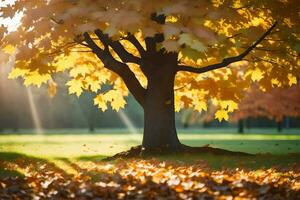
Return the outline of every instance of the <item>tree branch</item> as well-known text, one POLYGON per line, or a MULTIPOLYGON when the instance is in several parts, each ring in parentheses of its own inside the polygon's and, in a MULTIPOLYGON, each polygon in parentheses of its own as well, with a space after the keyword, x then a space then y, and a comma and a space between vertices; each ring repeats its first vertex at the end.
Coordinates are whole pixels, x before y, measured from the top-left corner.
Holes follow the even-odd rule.
POLYGON ((112 48, 117 54, 124 63, 130 62, 138 64, 140 64, 140 58, 133 55, 128 52, 119 41, 113 41, 108 35, 103 33, 101 30, 97 29, 95 32, 95 33, 100 40, 104 45, 108 45, 112 47, 112 48))
POLYGON ((93 40, 88 33, 84 33, 83 35, 85 41, 88 45, 92 52, 96 54, 99 59, 103 62, 105 68, 106 68, 114 72, 120 76, 125 83, 127 87, 132 94, 142 107, 144 107, 145 99, 146 89, 142 87, 135 75, 126 64, 118 61, 113 57, 109 51, 109 49, 108 45, 104 43, 105 48, 101 49, 93 40))
POLYGON ((133 34, 129 34, 125 39, 132 43, 138 51, 141 57, 143 57, 145 54, 145 50, 140 43, 133 34))
POLYGON ((165 24, 166 19, 166 15, 162 14, 159 14, 159 15, 156 13, 152 13, 150 17, 152 18, 150 19, 158 23, 159 24, 165 24))
POLYGON ((256 48, 256 46, 266 38, 271 32, 275 27, 277 25, 277 21, 275 21, 275 22, 262 36, 249 47, 242 53, 240 55, 227 58, 223 59, 223 61, 222 62, 211 65, 205 66, 206 67, 197 68, 189 66, 179 65, 177 67, 177 71, 184 71, 196 73, 202 73, 213 70, 225 67, 232 63, 243 60, 252 50, 256 48))

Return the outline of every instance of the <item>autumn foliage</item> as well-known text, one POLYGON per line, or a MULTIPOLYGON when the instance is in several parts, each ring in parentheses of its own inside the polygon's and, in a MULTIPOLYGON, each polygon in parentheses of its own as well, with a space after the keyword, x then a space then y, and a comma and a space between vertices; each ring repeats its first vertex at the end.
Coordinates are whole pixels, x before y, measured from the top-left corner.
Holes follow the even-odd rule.
POLYGON ((228 0, 197 1, 137 0, 124 1, 88 0, 62 1, 58 0, 44 1, 16 1, 1 7, 1 17, 6 18, 19 16, 20 24, 15 30, 11 30, 5 24, 1 26, 0 36, 3 52, 11 54, 11 47, 17 49, 15 53, 16 64, 9 78, 23 77, 25 85, 35 85, 39 86, 43 83, 49 83, 53 91, 53 82, 57 73, 68 72, 71 78, 67 83, 70 93, 78 96, 85 90, 97 93, 94 104, 104 111, 109 103, 116 110, 125 107, 124 97, 128 95, 128 89, 119 73, 114 73, 110 65, 98 59, 94 51, 83 36, 88 33, 98 46, 102 48, 108 45, 110 54, 119 62, 124 62, 133 71, 135 76, 143 87, 147 87, 147 76, 140 66, 145 57, 142 52, 151 48, 161 52, 174 52, 178 58, 178 71, 175 81, 175 106, 177 112, 182 108, 191 107, 199 111, 206 110, 208 101, 213 101, 218 108, 217 118, 222 119, 227 118, 227 114, 237 108, 236 104, 242 99, 244 89, 249 87, 253 82, 257 82, 262 88, 269 89, 275 85, 280 87, 288 84, 292 79, 295 84, 295 75, 299 73, 299 14, 297 10, 298 0, 280 1, 250 1, 228 0), (225 59, 240 55, 256 41, 270 28, 277 20, 277 25, 245 58, 225 59), (99 30, 114 41, 118 41, 114 45, 105 44, 103 38, 99 39, 99 30), (109 91, 100 90, 104 84, 113 85, 109 91), (202 74, 202 72, 228 66, 228 68, 202 74), (155 40, 153 48, 147 40, 151 38, 155 40), (116 45, 127 51, 118 52, 116 45), (155 19, 155 15, 165 16, 163 19, 155 19), (209 69, 202 66, 217 65, 209 69), (192 74, 185 71, 196 72, 192 74), (164 20, 162 24, 159 20, 164 20))
POLYGON ((54 0, 37 2, 16 0, 10 3, 1 3, 0 16, 5 20, 9 18, 19 19, 19 25, 11 28, 7 22, 2 24, 0 32, 2 55, 11 54, 16 64, 8 78, 23 77, 25 85, 38 85, 48 82, 50 95, 55 93, 55 75, 59 73, 68 73, 71 79, 65 84, 69 87, 69 93, 80 96, 83 91, 96 92, 94 104, 104 111, 110 106, 117 111, 126 105, 125 97, 131 93, 144 111, 144 132, 142 145, 146 151, 166 149, 171 152, 185 149, 178 139, 175 122, 175 112, 183 108, 192 108, 198 111, 206 111, 208 102, 216 107, 215 117, 220 120, 227 120, 229 114, 238 108, 237 104, 242 100, 245 90, 251 87, 254 83, 259 84, 261 89, 267 91, 274 87, 285 87, 297 83, 297 77, 300 73, 299 48, 299 13, 297 8, 299 4, 297 0, 282 1, 278 0, 254 1, 226 0, 197 1, 181 0, 170 1, 166 0, 118 0, 114 1, 102 0, 76 0, 68 1, 54 0))
POLYGON ((285 117, 300 117, 300 88, 299 84, 290 88, 275 88, 270 91, 266 93, 263 92, 256 87, 253 87, 239 105, 239 109, 232 114, 231 120, 236 122, 241 119, 245 119, 251 117, 255 118, 258 117, 265 117, 278 122, 282 122, 285 117))

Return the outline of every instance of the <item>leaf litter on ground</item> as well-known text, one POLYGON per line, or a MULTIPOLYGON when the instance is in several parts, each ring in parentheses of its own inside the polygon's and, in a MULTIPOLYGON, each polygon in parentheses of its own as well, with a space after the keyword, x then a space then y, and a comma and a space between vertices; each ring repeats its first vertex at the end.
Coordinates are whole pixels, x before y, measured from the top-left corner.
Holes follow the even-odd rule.
POLYGON ((3 161, 0 165, 0 169, 20 171, 23 175, 21 176, 8 176, 0 178, 0 199, 91 199, 95 200, 106 199, 300 199, 300 173, 299 166, 295 166, 285 170, 272 168, 255 170, 246 170, 241 168, 231 169, 214 170, 209 167, 206 162, 202 160, 193 164, 165 161, 161 161, 156 159, 142 160, 119 160, 112 162, 74 162, 64 158, 64 162, 74 169, 77 173, 69 174, 52 163, 44 160, 24 159, 19 158, 14 161, 3 161))

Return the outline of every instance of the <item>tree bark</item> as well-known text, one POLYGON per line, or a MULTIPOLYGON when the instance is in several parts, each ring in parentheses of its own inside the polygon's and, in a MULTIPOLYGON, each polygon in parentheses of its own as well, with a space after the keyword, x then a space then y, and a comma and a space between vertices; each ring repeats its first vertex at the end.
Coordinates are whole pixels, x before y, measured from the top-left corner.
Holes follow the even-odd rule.
POLYGON ((178 138, 175 123, 174 93, 174 83, 176 71, 169 70, 173 68, 167 65, 168 66, 156 66, 155 73, 148 77, 148 84, 146 93, 145 97, 144 112, 144 132, 142 145, 146 152, 155 152, 159 151, 164 152, 175 152, 179 150, 181 145, 178 138))

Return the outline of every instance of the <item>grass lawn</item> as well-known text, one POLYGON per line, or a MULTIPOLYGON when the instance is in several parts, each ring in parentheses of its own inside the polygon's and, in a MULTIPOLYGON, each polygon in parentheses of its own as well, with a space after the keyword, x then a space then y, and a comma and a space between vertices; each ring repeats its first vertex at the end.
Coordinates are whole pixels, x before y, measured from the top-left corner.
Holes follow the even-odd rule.
MULTIPOLYGON (((106 133, 90 134, 57 134, 53 133, 48 135, 21 134, 17 135, 0 135, 0 159, 4 160, 12 156, 22 154, 29 156, 46 159, 56 163, 64 168, 66 167, 63 160, 90 161, 98 161, 105 157, 128 149, 133 146, 141 144, 142 135, 138 134, 118 133, 114 132, 113 134, 106 133)), ((254 133, 242 135, 231 133, 218 133, 208 134, 202 133, 198 134, 185 132, 178 135, 183 143, 192 146, 201 146, 209 144, 210 146, 235 151, 239 151, 262 155, 255 156, 255 158, 247 158, 205 155, 193 156, 188 155, 178 157, 175 156, 161 157, 161 159, 165 159, 189 162, 207 161, 212 168, 220 168, 224 166, 228 166, 232 167, 243 166, 253 168, 278 166, 282 167, 296 163, 300 163, 300 135, 294 134, 264 134, 254 133)))

